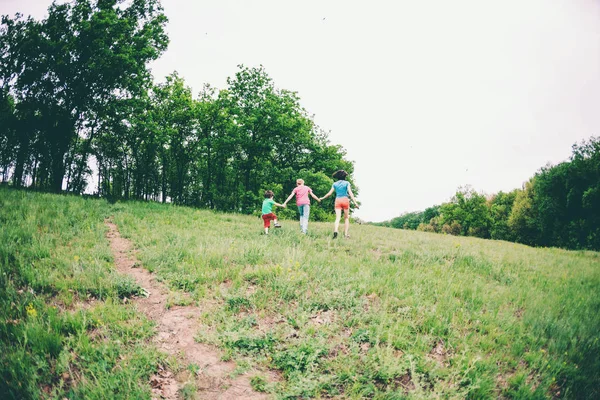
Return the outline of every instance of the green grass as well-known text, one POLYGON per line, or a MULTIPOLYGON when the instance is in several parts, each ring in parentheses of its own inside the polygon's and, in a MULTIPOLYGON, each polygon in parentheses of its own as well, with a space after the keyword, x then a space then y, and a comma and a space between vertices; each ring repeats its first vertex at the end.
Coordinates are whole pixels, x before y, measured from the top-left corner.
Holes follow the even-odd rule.
POLYGON ((198 302, 214 305, 203 317, 205 326, 198 339, 218 345, 230 353, 233 360, 249 356, 256 365, 281 370, 285 379, 273 389, 280 397, 310 397, 329 396, 391 398, 497 398, 546 398, 554 396, 569 398, 593 398, 599 395, 600 257, 598 253, 529 248, 518 244, 352 225, 351 240, 330 239, 331 224, 310 223, 311 233, 306 237, 299 235, 296 222, 289 221, 270 237, 261 236, 259 219, 152 204, 122 204, 115 218, 123 233, 138 246, 140 261, 174 289, 190 292, 198 302), (440 356, 434 358, 436 345, 440 356))
MULTIPOLYGON (((263 374, 250 373, 252 386, 280 398, 374 398, 378 399, 481 398, 545 399, 554 397, 591 399, 600 397, 600 253, 537 249, 512 243, 357 225, 351 225, 351 239, 331 239, 332 223, 310 223, 308 236, 300 236, 297 221, 283 221, 284 228, 262 236, 262 219, 151 203, 119 203, 110 205, 102 201, 2 190, 0 218, 4 228, 10 223, 19 227, 3 232, 2 266, 1 313, 21 323, 0 325, 2 350, 12 352, 1 362, 2 376, 23 376, 18 368, 33 371, 41 361, 47 371, 27 383, 33 398, 48 383, 57 395, 101 397, 117 382, 138 382, 137 391, 118 395, 131 398, 148 396, 147 377, 160 361, 152 348, 145 346, 152 327, 118 298, 136 287, 113 274, 102 219, 112 214, 123 236, 133 241, 143 266, 157 275, 172 291, 173 305, 181 301, 180 292, 188 292, 202 307, 203 326, 195 340, 220 346, 224 358, 237 362, 237 373, 269 369, 280 371, 282 380, 270 383, 263 374), (60 384, 61 366, 82 363, 76 351, 90 352, 90 373, 73 385, 60 384), (121 376, 95 375, 104 356, 111 366, 112 347, 129 356, 133 368, 121 376), (49 306, 58 299, 68 309, 89 296, 96 307, 73 312, 49 306), (34 321, 40 345, 24 341, 26 328, 34 321), (49 323, 59 327, 77 325, 70 331, 44 330, 49 323), (120 323, 131 339, 121 342, 122 333, 113 332, 120 323), (37 312, 36 318, 27 314, 29 302, 37 312), (19 334, 5 336, 5 331, 19 327, 19 334)), ((190 382, 182 395, 193 398, 195 386, 190 382)), ((87 370, 77 365, 79 375, 87 370)))
POLYGON ((132 398, 150 398, 149 377, 161 360, 157 352, 146 344, 153 333, 152 324, 130 306, 122 304, 121 298, 135 293, 140 289, 133 280, 114 274, 111 253, 104 235, 105 231, 103 220, 111 211, 107 202, 80 198, 31 193, 0 188, 0 353, 0 399, 75 398, 100 399, 132 398))

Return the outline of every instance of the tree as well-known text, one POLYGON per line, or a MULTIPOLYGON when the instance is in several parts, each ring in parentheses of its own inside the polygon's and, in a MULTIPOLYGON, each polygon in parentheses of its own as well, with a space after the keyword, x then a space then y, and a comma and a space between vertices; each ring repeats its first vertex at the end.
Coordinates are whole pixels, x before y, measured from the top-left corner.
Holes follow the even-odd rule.
POLYGON ((574 145, 571 160, 557 165, 544 167, 536 174, 532 202, 532 207, 535 211, 537 231, 536 244, 547 246, 557 246, 571 248, 581 248, 598 249, 600 244, 598 236, 600 220, 600 150, 600 139, 592 137, 589 141, 574 145))
POLYGON ((483 238, 489 238, 490 233, 491 219, 485 196, 474 191, 471 187, 467 186, 458 190, 455 195, 449 203, 442 204, 440 208, 440 225, 449 225, 445 230, 454 234, 459 231, 461 235, 477 236, 483 238))
POLYGON ((341 146, 332 146, 328 143, 326 135, 318 129, 299 103, 299 98, 294 92, 275 89, 272 81, 263 68, 249 68, 241 66, 234 78, 228 79, 227 97, 230 115, 236 138, 239 144, 239 154, 233 169, 241 172, 234 189, 242 200, 235 207, 240 211, 248 213, 255 209, 262 198, 261 189, 265 183, 284 182, 284 189, 291 189, 297 171, 303 170, 333 172, 337 169, 345 169, 352 174, 352 163, 344 160, 345 153, 341 146))
POLYGON ((533 205, 535 178, 533 178, 524 185, 523 189, 517 192, 510 216, 508 220, 508 225, 512 232, 515 241, 531 245, 535 244, 539 236, 536 218, 537 216, 533 205))
POLYGON ((593 137, 586 141, 574 145, 571 160, 571 168, 567 184, 569 188, 568 201, 568 213, 570 217, 570 228, 571 236, 576 241, 569 246, 573 248, 575 244, 579 247, 600 250, 600 137, 593 137))
POLYGON ((16 120, 14 100, 7 90, 3 89, 0 89, 0 181, 5 182, 7 181, 9 171, 14 161, 13 156, 13 149, 16 147, 18 139, 16 133, 15 127, 16 120))
POLYGON ((509 226, 508 222, 518 191, 516 189, 508 193, 505 193, 501 191, 495 195, 489 200, 488 205, 490 212, 491 219, 490 238, 500 240, 513 240, 512 232, 509 226))
MULTIPOLYGON (((157 58, 167 45, 167 38, 164 33, 165 17, 157 0, 135 0, 126 3, 119 0, 75 0, 64 4, 53 3, 48 10, 48 17, 38 23, 30 19, 23 21, 18 14, 15 19, 3 18, 3 41, 9 43, 5 48, 11 69, 1 75, 11 77, 7 84, 17 103, 23 103, 39 123, 19 126, 24 135, 46 144, 44 154, 40 155, 50 164, 48 188, 60 192, 68 168, 76 169, 75 176, 80 176, 87 165, 90 143, 80 146, 81 139, 91 141, 96 130, 91 126, 113 101, 134 96, 144 87, 140 82, 150 79, 145 64, 157 58)), ((27 157, 16 157, 15 180, 20 181, 27 157)), ((19 144, 29 156, 28 142, 19 144)), ((77 184, 77 189, 81 190, 81 184, 77 184)))
MULTIPOLYGON (((75 0, 63 4, 53 3, 45 20, 3 17, 0 30, 0 166, 4 181, 10 178, 15 186, 26 184, 42 190, 60 191, 65 184, 68 192, 83 193, 92 172, 90 157, 97 162, 98 195, 111 198, 158 200, 222 210, 250 213, 260 205, 262 189, 267 186, 286 192, 299 173, 316 178, 319 186, 325 178, 319 172, 345 169, 352 174, 353 164, 345 159, 344 148, 328 143, 326 132, 320 130, 302 107, 296 92, 276 88, 263 67, 249 68, 242 66, 225 89, 219 90, 206 86, 196 100, 181 77, 174 73, 161 84, 152 84, 146 65, 165 50, 168 40, 164 32, 165 17, 157 0, 75 0)), ((315 208, 315 215, 320 218, 319 208, 315 208)))
POLYGON ((158 125, 159 133, 163 138, 160 150, 160 156, 162 163, 162 180, 170 182, 169 189, 163 187, 163 201, 169 195, 175 204, 185 204, 191 194, 187 192, 192 158, 197 146, 198 138, 194 133, 197 129, 197 123, 194 113, 194 104, 190 88, 185 86, 183 79, 175 73, 167 77, 166 83, 157 85, 153 90, 153 100, 154 106, 153 111, 154 119, 158 125))

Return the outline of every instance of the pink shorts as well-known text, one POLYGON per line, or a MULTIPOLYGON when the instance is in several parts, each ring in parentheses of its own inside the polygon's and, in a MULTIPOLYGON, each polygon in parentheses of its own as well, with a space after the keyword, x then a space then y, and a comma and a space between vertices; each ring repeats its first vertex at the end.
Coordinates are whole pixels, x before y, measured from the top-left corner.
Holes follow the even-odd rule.
POLYGON ((335 204, 334 208, 337 209, 349 210, 349 198, 347 197, 342 197, 340 198, 336 198, 335 200, 335 204))

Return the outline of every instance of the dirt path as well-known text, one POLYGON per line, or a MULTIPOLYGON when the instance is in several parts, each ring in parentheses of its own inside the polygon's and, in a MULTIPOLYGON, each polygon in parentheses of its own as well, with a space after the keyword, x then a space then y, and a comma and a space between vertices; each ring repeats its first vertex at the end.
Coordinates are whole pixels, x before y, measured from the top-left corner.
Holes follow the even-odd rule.
MULTIPOLYGON (((174 306, 167 310, 165 306, 168 296, 168 289, 161 283, 155 280, 153 274, 142 268, 136 268, 137 258, 131 253, 132 245, 130 241, 121 237, 117 227, 112 221, 106 219, 105 223, 109 229, 107 233, 117 269, 120 273, 132 276, 142 288, 149 292, 148 298, 138 298, 134 300, 139 310, 157 323, 157 334, 154 339, 159 349, 169 355, 177 358, 183 366, 193 363, 199 366, 200 370, 193 379, 196 387, 198 397, 202 399, 235 399, 246 400, 269 399, 270 396, 252 391, 248 376, 241 375, 231 380, 229 376, 236 366, 233 362, 224 362, 220 360, 220 353, 212 347, 195 342, 194 337, 200 325, 196 317, 202 313, 201 308, 194 306, 174 306)), ((187 373, 176 376, 170 371, 162 370, 151 378, 154 399, 181 399, 180 390, 191 375, 187 373)))

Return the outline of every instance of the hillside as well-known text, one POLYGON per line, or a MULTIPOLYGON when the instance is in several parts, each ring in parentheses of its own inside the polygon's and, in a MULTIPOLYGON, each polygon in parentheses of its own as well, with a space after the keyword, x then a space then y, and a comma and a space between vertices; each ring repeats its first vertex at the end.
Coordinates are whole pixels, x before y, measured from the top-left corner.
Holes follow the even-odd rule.
POLYGON ((236 365, 227 379, 245 375, 255 391, 275 397, 397 398, 598 398, 600 383, 600 253, 534 248, 512 243, 352 224, 349 239, 331 239, 332 223, 310 223, 308 236, 299 235, 297 221, 283 221, 283 228, 267 236, 261 235, 261 220, 252 217, 150 203, 109 203, 101 200, 0 189, 0 304, 1 398, 151 398, 154 375, 165 369, 177 377, 182 398, 207 398, 201 367, 161 353, 154 342, 161 326, 139 310, 147 289, 116 270, 106 217, 135 248, 136 268, 149 270, 167 288, 165 310, 191 305, 200 311, 190 318, 199 325, 194 341, 218 352, 221 360, 236 365))

